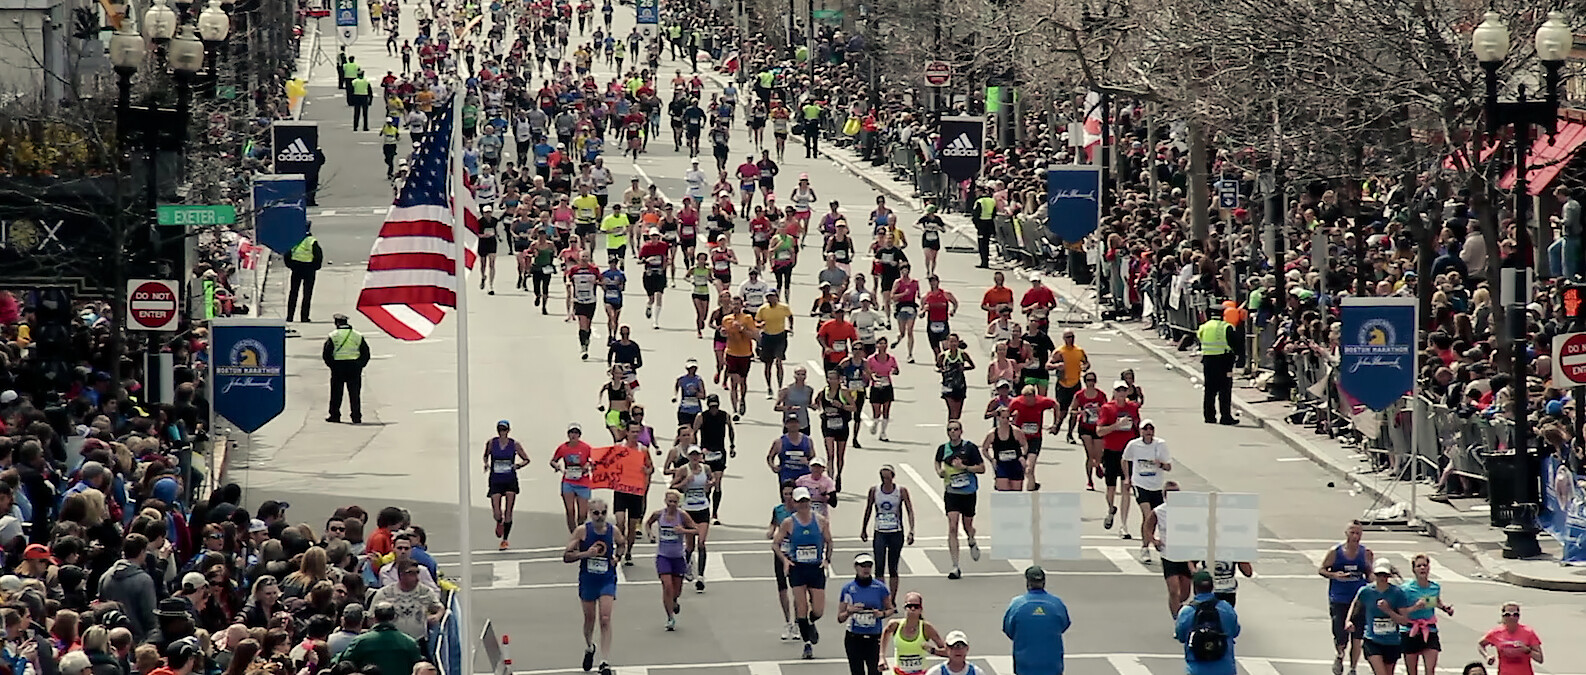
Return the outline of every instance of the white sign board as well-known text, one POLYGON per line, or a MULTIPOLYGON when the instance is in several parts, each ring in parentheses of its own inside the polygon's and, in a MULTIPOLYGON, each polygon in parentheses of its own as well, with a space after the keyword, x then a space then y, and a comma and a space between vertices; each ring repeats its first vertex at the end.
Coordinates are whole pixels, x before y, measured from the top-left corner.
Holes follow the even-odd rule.
POLYGON ((1165 508, 1166 533, 1157 533, 1165 542, 1164 559, 1185 562, 1207 560, 1209 544, 1209 521, 1212 515, 1212 506, 1215 500, 1216 556, 1218 560, 1233 562, 1254 562, 1258 561, 1259 517, 1259 497, 1255 494, 1233 493, 1205 493, 1173 491, 1168 493, 1165 508))
POLYGON ((127 329, 132 330, 155 331, 172 331, 176 329, 180 318, 179 287, 177 281, 160 279, 134 279, 128 281, 127 296, 127 329))
POLYGON ((1013 492, 995 491, 990 493, 992 558, 1004 560, 1081 560, 1081 494, 1060 492, 1013 492), (1040 539, 1038 553, 1035 538, 1038 531, 1040 539))

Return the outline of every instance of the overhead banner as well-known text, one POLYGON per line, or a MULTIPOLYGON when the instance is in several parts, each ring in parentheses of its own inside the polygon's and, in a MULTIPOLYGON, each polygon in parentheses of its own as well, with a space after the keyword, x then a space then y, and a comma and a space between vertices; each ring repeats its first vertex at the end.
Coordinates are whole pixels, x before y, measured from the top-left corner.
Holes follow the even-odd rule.
POLYGON ((216 319, 211 322, 210 362, 212 366, 212 402, 215 412, 246 433, 257 431, 285 410, 285 349, 286 335, 284 322, 252 319, 216 319))
POLYGON ((308 221, 306 213, 306 185, 304 175, 294 174, 290 175, 256 175, 254 179, 252 207, 257 241, 284 256, 308 234, 308 221))
POLYGON ((306 176, 315 176, 318 172, 316 149, 318 149, 318 122, 312 122, 284 120, 272 122, 272 145, 274 174, 302 174, 306 176))
POLYGON ((1415 356, 1417 333, 1416 298, 1344 298, 1340 310, 1341 332, 1340 339, 1339 388, 1374 411, 1382 411, 1414 390, 1416 373, 1415 356))
POLYGON ((1586 563, 1586 490, 1582 486, 1578 476, 1554 454, 1549 453, 1542 458, 1542 466, 1544 511, 1539 518, 1539 527, 1547 532, 1563 545, 1561 563, 1586 563))
POLYGON ((1047 183, 1047 224, 1051 232, 1064 242, 1078 242, 1099 227, 1101 216, 1101 167, 1092 165, 1048 165, 1046 169, 1047 183))
POLYGON ((956 181, 973 179, 979 175, 982 167, 984 136, 984 123, 981 118, 964 116, 941 117, 940 124, 939 145, 937 153, 939 165, 944 174, 956 181))
POLYGON ((659 8, 660 0, 635 0, 636 22, 646 35, 653 34, 659 21, 659 8))
POLYGON ((335 23, 336 21, 338 42, 344 46, 353 44, 357 40, 360 14, 359 5, 360 0, 333 0, 335 23))

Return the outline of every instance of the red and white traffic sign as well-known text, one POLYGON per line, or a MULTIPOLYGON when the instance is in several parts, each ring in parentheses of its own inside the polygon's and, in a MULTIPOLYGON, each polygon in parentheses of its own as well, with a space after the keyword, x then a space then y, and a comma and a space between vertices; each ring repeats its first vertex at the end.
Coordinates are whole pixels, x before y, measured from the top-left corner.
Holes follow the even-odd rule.
POLYGON ((951 85, 952 75, 952 67, 950 63, 938 60, 925 63, 923 72, 925 81, 930 87, 945 87, 951 85))
POLYGON ((180 315, 180 307, 177 282, 172 280, 132 280, 128 281, 127 302, 128 330, 160 331, 172 331, 176 329, 180 315))
POLYGON ((1554 387, 1577 386, 1586 386, 1586 331, 1555 336, 1553 343, 1553 383, 1554 387))

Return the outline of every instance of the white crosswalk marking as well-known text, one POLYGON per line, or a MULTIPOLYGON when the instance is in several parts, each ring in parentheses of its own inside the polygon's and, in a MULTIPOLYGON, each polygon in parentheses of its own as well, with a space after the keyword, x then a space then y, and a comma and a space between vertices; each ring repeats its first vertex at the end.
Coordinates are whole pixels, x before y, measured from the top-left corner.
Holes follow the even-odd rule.
POLYGON ((1270 660, 1263 658, 1236 658, 1236 659, 1244 668, 1248 675, 1280 675, 1279 671, 1270 660))
POLYGON ((773 662, 756 662, 747 664, 747 669, 750 675, 782 675, 780 666, 773 662))
POLYGON ((1100 547, 1100 551, 1107 560, 1117 567, 1122 573, 1137 575, 1153 574, 1154 572, 1136 559, 1128 547, 1100 547))
POLYGON ((491 563, 493 584, 498 587, 509 587, 518 585, 520 581, 520 561, 499 561, 491 563))
POLYGON ((1151 671, 1143 664, 1138 656, 1134 655, 1113 655, 1107 657, 1107 660, 1117 672, 1120 675, 1151 675, 1151 671))
POLYGON ((942 572, 937 567, 924 550, 916 547, 904 547, 901 554, 901 561, 907 568, 911 575, 928 576, 942 576, 942 572))
MULTIPOLYGON (((617 675, 670 675, 706 669, 732 670, 741 669, 752 675, 806 675, 811 673, 842 672, 846 665, 846 658, 819 657, 811 660, 655 664, 635 666, 613 666, 617 675)), ((1181 675, 1185 669, 1184 654, 1178 653, 1106 654, 1102 653, 1067 653, 1064 659, 1070 672, 1100 673, 1110 669, 1114 675, 1181 675)), ((1239 656, 1234 659, 1244 675, 1312 675, 1323 671, 1332 662, 1327 659, 1239 656)), ((982 656, 972 654, 970 660, 984 665, 981 669, 987 675, 1014 675, 1012 657, 1005 654, 982 656)), ((570 668, 515 671, 511 675, 582 675, 583 671, 570 668)), ((1439 673, 1459 673, 1458 666, 1439 667, 1439 673)), ((941 663, 940 659, 931 659, 930 664, 941 663)))

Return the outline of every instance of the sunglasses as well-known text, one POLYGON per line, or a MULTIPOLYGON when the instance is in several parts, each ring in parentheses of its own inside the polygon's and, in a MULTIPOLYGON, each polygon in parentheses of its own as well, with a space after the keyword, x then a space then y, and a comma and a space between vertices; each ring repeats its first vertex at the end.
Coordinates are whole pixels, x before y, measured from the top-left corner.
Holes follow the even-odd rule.
POLYGON ((1521 613, 1517 612, 1503 612, 1501 615, 1502 617, 1507 618, 1519 617, 1521 613))
POLYGON ((345 532, 346 527, 334 527, 330 528, 331 533, 332 532, 345 532))
POLYGON ((594 510, 589 513, 594 516, 603 516, 607 514, 607 510, 594 510))
POLYGON ((904 605, 905 609, 910 610, 921 609, 922 605, 918 603, 909 603, 904 605))
POLYGON ((212 533, 206 536, 207 539, 218 540, 223 539, 225 535, 218 533, 212 533))

